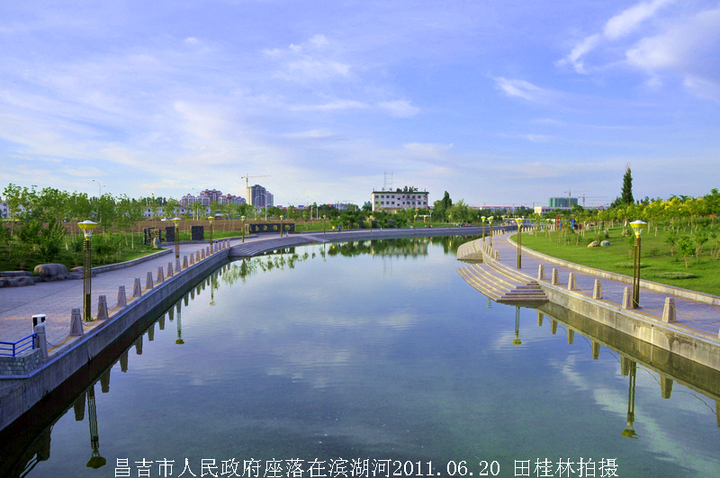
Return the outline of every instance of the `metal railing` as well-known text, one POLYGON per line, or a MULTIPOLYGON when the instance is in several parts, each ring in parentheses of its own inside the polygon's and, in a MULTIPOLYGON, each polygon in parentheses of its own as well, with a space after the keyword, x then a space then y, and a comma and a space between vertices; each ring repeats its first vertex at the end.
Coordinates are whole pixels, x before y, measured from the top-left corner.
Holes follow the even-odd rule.
POLYGON ((0 341, 0 356, 9 356, 14 357, 26 350, 35 349, 35 340, 38 334, 34 333, 23 338, 16 342, 8 342, 0 341))

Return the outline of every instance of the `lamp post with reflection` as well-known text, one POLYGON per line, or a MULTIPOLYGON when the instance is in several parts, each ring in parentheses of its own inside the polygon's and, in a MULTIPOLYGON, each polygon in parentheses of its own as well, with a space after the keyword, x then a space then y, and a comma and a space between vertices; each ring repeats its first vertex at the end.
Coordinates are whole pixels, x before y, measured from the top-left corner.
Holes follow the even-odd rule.
POLYGON ((213 226, 214 216, 210 216, 207 218, 210 224, 210 250, 213 251, 213 226))
POLYGON ((634 244, 634 263, 633 286, 633 308, 639 308, 639 300, 640 264, 641 242, 640 235, 647 224, 639 219, 630 223, 631 226, 635 235, 634 244))
POLYGON ((99 454, 99 437, 98 430, 96 404, 93 383, 87 391, 88 409, 88 414, 90 431, 92 455, 86 466, 89 468, 98 469, 106 464, 106 459, 99 454))
POLYGON ((171 219, 175 226, 175 258, 179 260, 179 224, 182 219, 178 217, 171 219))
POLYGON ((634 439, 638 439, 638 436, 634 428, 634 409, 635 395, 636 375, 637 363, 634 361, 630 361, 629 366, 629 384, 628 399, 627 422, 627 426, 621 433, 622 436, 634 439))
POLYGON ((517 239, 517 269, 521 269, 521 255, 522 229, 522 225, 524 222, 523 218, 514 218, 517 225, 518 230, 517 239))
POLYGON ((98 224, 89 220, 88 220, 78 223, 84 234, 84 252, 83 275, 83 321, 92 321, 91 310, 91 283, 92 261, 91 241, 92 231, 96 228, 98 224))
POLYGON ((482 241, 485 242, 485 226, 486 216, 481 216, 482 224, 482 241))
POLYGON ((515 345, 519 345, 522 344, 521 339, 519 339, 519 331, 520 311, 520 307, 516 306, 515 325, 515 338, 512 343, 515 345))
POLYGON ((245 241, 245 224, 246 216, 241 216, 242 226, 242 243, 246 242, 245 241))
POLYGON ((322 217, 323 221, 323 234, 327 233, 326 232, 325 224, 326 216, 327 215, 323 215, 322 217))
POLYGON ((283 235, 283 220, 284 216, 282 215, 279 216, 280 220, 280 237, 284 236, 283 235))

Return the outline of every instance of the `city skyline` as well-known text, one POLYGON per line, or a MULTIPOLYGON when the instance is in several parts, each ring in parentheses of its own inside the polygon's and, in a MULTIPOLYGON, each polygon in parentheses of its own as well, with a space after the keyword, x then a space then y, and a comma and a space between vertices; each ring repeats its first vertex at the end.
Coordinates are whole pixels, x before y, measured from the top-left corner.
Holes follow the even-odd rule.
POLYGON ((115 195, 180 197, 211 186, 235 196, 246 196, 244 175, 268 177, 261 182, 281 205, 344 202, 362 205, 386 185, 384 173, 393 173, 392 190, 412 185, 429 192, 430 204, 447 192, 471 205, 545 205, 550 197, 590 196, 587 206, 609 203, 619 195, 626 166, 632 167, 634 197, 702 196, 717 186, 715 171, 720 153, 720 4, 707 0, 608 1, 595 4, 561 1, 548 5, 529 2, 357 2, 217 1, 199 4, 158 1, 149 8, 140 4, 29 1, 4 6, 0 22, 1 61, 0 66, 0 182, 98 194, 99 190, 115 195))

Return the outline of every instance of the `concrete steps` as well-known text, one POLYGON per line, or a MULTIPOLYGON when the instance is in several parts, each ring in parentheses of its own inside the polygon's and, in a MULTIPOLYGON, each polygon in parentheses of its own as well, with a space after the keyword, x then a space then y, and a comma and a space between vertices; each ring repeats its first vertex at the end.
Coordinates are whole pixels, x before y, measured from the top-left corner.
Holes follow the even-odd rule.
POLYGON ((549 301, 536 281, 528 281, 526 276, 496 260, 497 251, 476 241, 462 245, 467 247, 458 250, 458 259, 462 260, 479 250, 486 254, 483 264, 475 264, 458 269, 459 274, 472 286, 496 302, 518 305, 538 305, 549 301))

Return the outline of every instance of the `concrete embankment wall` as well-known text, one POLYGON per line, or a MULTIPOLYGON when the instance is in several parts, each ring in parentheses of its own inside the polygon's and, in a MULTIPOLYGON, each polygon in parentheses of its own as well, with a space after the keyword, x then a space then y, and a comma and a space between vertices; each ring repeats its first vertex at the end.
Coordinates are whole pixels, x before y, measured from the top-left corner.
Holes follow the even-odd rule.
MULTIPOLYGON (((667 323, 632 309, 624 309, 620 305, 601 299, 597 300, 581 292, 569 290, 561 286, 553 286, 550 282, 539 280, 539 284, 549 301, 571 311, 590 318, 599 323, 672 353, 720 371, 720 341, 677 324, 667 323)), ((490 263, 496 261, 483 250, 483 262, 490 263)), ((529 281, 535 278, 526 275, 529 281)))
POLYGON ((125 309, 113 316, 103 325, 93 329, 81 338, 65 351, 53 356, 44 364, 27 375, 17 377, 11 380, 3 380, 2 385, 3 389, 10 392, 2 398, 2 407, 0 407, 0 430, 19 418, 74 374, 87 366, 117 340, 140 331, 134 331, 140 319, 153 314, 160 314, 180 298, 190 288, 202 280, 213 271, 228 261, 228 248, 217 252, 205 260, 169 278, 128 305, 125 309))

